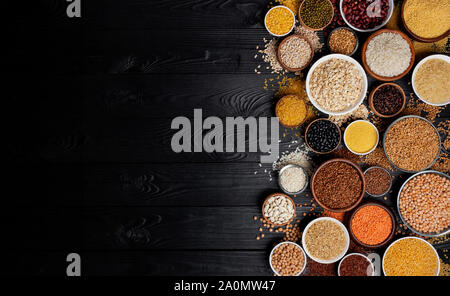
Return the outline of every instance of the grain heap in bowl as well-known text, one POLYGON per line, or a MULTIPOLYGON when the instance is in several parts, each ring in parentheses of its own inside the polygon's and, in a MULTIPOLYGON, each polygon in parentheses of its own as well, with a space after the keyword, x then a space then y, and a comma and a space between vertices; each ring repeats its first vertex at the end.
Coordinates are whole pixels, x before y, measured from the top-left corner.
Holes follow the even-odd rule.
POLYGON ((345 229, 340 222, 332 218, 323 219, 322 217, 309 222, 311 223, 306 227, 302 237, 303 246, 308 255, 314 260, 320 263, 331 263, 340 259, 348 249, 349 240, 348 235, 344 229, 345 229))
POLYGON ((439 136, 433 125, 423 118, 414 116, 407 116, 399 119, 391 125, 385 135, 384 146, 385 151, 388 158, 395 166, 402 170, 412 172, 423 170, 431 166, 435 161, 440 151, 440 141, 439 136))
POLYGON ((267 219, 272 223, 276 225, 282 225, 288 223, 295 215, 295 208, 293 202, 288 197, 281 194, 275 194, 268 198, 263 209, 263 216, 267 219))
POLYGON ((312 181, 312 187, 313 195, 318 203, 329 209, 338 211, 350 208, 356 205, 363 195, 364 189, 363 181, 358 170, 352 164, 338 160, 337 160, 327 162, 320 166, 314 175, 312 181))
POLYGON ((338 28, 332 31, 329 37, 328 42, 329 47, 332 52, 347 55, 351 55, 355 50, 357 46, 358 42, 356 35, 351 29, 342 27, 344 28, 338 28))
POLYGON ((351 218, 350 225, 350 229, 352 234, 357 241, 366 245, 367 246, 377 246, 387 241, 393 231, 394 225, 391 216, 387 210, 381 206, 371 203, 362 206, 355 211, 351 218))
POLYGON ((301 247, 294 243, 289 242, 285 242, 279 244, 273 249, 270 260, 271 260, 271 266, 274 271, 277 275, 284 276, 294 276, 298 275, 303 271, 306 264, 306 257, 301 247))
POLYGON ((314 30, 318 30, 323 28, 328 25, 331 21, 334 14, 334 10, 332 5, 329 0, 304 0, 300 7, 299 12, 299 16, 302 23, 308 27, 314 30))
POLYGON ((279 47, 279 53, 280 63, 286 67, 296 70, 297 69, 302 69, 307 66, 310 61, 313 54, 313 51, 311 46, 306 39, 298 35, 292 35, 282 42, 279 47))
POLYGON ((307 108, 306 104, 304 100, 298 96, 294 95, 286 95, 280 99, 276 106, 275 111, 276 115, 279 119, 280 123, 284 126, 289 127, 295 127, 303 123, 306 118, 307 114, 307 108))
POLYGON ((376 112, 380 114, 385 117, 391 117, 400 112, 404 106, 405 100, 403 91, 399 88, 401 87, 388 83, 380 86, 374 93, 372 97, 372 105, 376 112))
POLYGON ((320 153, 327 153, 331 152, 337 148, 340 142, 340 131, 338 126, 329 120, 325 119, 317 119, 310 124, 307 129, 305 137, 306 143, 313 151, 320 153))
POLYGON ((424 62, 423 64, 419 65, 413 76, 413 87, 418 96, 427 103, 430 103, 434 105, 444 105, 450 102, 450 80, 449 82, 450 65, 449 58, 431 58, 424 62))
POLYGON ((360 101, 364 87, 364 80, 361 72, 354 63, 341 58, 332 58, 322 61, 313 71, 309 80, 309 85, 310 99, 323 109, 332 112, 341 112, 353 107, 360 101))
POLYGON ((439 258, 434 248, 424 240, 416 237, 407 237, 398 240, 391 244, 386 251, 383 258, 383 271, 386 276, 434 276, 438 274, 439 270, 439 258))
POLYGON ((342 12, 347 22, 354 27, 362 31, 367 31, 375 28, 383 24, 388 16, 389 12, 389 0, 342 0, 342 12))
POLYGON ((283 190, 289 193, 297 193, 301 191, 306 187, 307 183, 307 176, 304 169, 297 166, 291 165, 282 169, 280 172, 280 184, 283 190))
POLYGON ((295 18, 293 12, 288 8, 284 6, 280 5, 272 8, 267 12, 265 19, 265 25, 268 31, 273 35, 278 37, 287 35, 293 28, 295 24, 295 18))
POLYGON ((387 193, 391 187, 392 179, 390 173, 385 169, 381 167, 372 167, 365 171, 366 188, 366 192, 370 195, 378 197, 383 195, 387 193))
POLYGON ((406 71, 410 65, 413 54, 411 51, 408 41, 400 34, 395 32, 384 32, 375 36, 368 42, 365 57, 367 65, 374 74, 384 77, 394 77, 400 75, 406 71))
POLYGON ((361 254, 355 253, 351 253, 353 254, 346 255, 341 261, 338 268, 339 276, 372 276, 374 271, 371 261, 365 256, 361 254))
POLYGON ((410 178, 404 185, 399 195, 399 209, 401 216, 409 227, 420 234, 427 235, 434 235, 446 232, 450 226, 450 179, 446 176, 436 173, 431 172, 427 173, 420 173, 410 178))
POLYGON ((352 152, 356 154, 363 155, 368 154, 374 150, 378 144, 379 136, 377 128, 370 122, 365 120, 358 120, 351 123, 346 129, 344 135, 344 141, 347 148, 352 152))

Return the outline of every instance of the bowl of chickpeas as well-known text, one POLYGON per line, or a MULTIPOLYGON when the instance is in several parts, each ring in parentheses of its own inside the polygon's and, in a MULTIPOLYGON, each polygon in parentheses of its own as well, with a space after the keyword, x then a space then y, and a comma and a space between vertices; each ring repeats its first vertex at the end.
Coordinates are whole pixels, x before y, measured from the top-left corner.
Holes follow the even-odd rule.
POLYGON ((433 237, 442 236, 450 233, 450 219, 449 215, 450 195, 450 176, 438 171, 428 170, 414 174, 406 180, 400 189, 398 194, 397 203, 398 212, 403 222, 411 231, 422 236, 429 237, 433 237))
POLYGON ((305 253, 301 246, 295 243, 291 242, 281 242, 275 246, 272 250, 270 254, 269 261, 270 266, 275 275, 280 276, 298 276, 302 274, 306 266, 307 258, 305 253))

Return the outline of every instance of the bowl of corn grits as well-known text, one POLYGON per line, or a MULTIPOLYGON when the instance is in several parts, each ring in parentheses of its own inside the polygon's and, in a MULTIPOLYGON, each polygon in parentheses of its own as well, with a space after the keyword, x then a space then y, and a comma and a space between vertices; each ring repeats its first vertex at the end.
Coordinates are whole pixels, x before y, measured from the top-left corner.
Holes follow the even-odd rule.
POLYGON ((450 57, 442 54, 436 54, 428 57, 419 62, 414 69, 412 76, 412 85, 414 92, 419 98, 421 100, 427 104, 435 106, 443 106, 450 103, 450 57))

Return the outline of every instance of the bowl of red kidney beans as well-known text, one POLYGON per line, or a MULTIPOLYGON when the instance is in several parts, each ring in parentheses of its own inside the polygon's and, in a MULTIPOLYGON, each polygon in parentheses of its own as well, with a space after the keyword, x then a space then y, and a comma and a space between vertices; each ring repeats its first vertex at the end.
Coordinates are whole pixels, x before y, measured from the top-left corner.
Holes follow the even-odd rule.
POLYGON ((388 22, 392 15, 394 8, 394 0, 340 0, 340 12, 346 24, 353 29, 360 32, 370 32, 378 30, 388 22))

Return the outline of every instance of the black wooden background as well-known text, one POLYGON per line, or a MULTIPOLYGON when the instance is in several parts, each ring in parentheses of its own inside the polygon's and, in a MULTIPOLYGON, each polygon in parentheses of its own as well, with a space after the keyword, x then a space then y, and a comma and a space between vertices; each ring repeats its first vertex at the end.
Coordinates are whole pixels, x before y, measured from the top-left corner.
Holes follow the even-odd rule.
MULTIPOLYGON (((1 66, 4 78, 3 117, 6 121, 4 134, 6 183, 2 211, 3 247, 8 265, 4 272, 39 274, 65 274, 66 256, 69 252, 80 252, 82 257, 82 273, 86 275, 271 275, 268 254, 273 243, 280 240, 281 234, 271 234, 257 241, 259 224, 252 221, 254 216, 260 214, 260 206, 266 195, 279 190, 275 178, 271 181, 259 165, 259 153, 175 153, 170 150, 171 120, 177 116, 193 117, 193 108, 203 108, 203 116, 273 116, 273 92, 263 90, 264 80, 275 76, 263 70, 260 76, 253 71, 263 61, 254 59, 257 45, 263 46, 263 37, 270 38, 263 26, 263 19, 269 0, 123 0, 82 1, 82 19, 69 19, 66 15, 67 2, 63 0, 17 1, 5 11, 10 17, 4 25, 1 66)), ((411 92, 409 75, 400 81, 407 94, 411 92)), ((285 152, 293 136, 284 137, 280 149, 285 152)), ((298 216, 310 210, 309 206, 298 209, 298 216)), ((295 199, 303 203, 311 199, 304 196, 295 199)), ((442 251, 449 248, 447 243, 437 247, 442 251)), ((393 204, 395 197, 390 197, 386 203, 393 204)))

